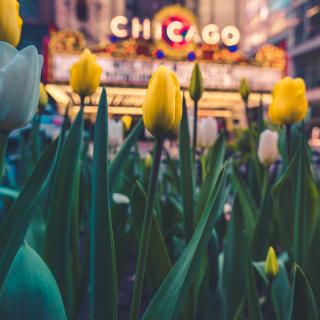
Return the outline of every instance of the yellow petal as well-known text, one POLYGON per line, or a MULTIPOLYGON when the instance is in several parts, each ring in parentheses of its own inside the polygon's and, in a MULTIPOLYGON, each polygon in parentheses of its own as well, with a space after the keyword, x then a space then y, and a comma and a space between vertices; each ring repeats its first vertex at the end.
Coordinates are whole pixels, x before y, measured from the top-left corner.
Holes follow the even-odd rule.
POLYGON ((181 118, 182 111, 181 100, 180 85, 174 73, 170 71, 164 66, 160 66, 154 73, 150 79, 145 100, 142 107, 143 113, 143 120, 147 130, 157 137, 162 137, 171 131, 175 130, 179 125, 181 118))
POLYGON ((21 31, 23 22, 19 14, 19 3, 15 0, 0 0, 0 41, 4 41, 9 43, 13 46, 16 47, 19 43, 21 35, 21 31))
POLYGON ((286 77, 275 84, 272 96, 272 101, 269 108, 268 114, 271 121, 275 124, 281 125, 292 124, 300 121, 304 119, 307 113, 308 109, 308 104, 306 96, 306 89, 305 85, 304 80, 299 78, 295 79, 286 77))
POLYGON ((95 55, 93 55, 89 49, 85 49, 81 55, 78 61, 72 65, 70 73, 70 84, 73 90, 81 96, 88 96, 92 95, 100 84, 100 80, 102 72, 102 68, 97 63, 95 55))
POLYGON ((265 269, 264 267, 265 273, 269 279, 274 279, 277 275, 279 271, 279 268, 276 254, 273 248, 274 247, 269 247, 269 248, 265 264, 265 269))

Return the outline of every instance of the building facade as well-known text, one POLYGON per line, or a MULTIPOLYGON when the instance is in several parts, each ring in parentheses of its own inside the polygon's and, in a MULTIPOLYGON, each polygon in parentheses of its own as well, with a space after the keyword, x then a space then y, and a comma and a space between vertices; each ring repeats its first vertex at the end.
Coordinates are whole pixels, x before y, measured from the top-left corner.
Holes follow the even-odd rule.
MULTIPOLYGON (((288 53, 290 58, 290 73, 296 77, 301 77, 305 79, 308 90, 308 98, 311 105, 319 106, 320 100, 320 0, 306 0, 304 1, 293 1, 291 9, 291 15, 294 20, 295 18, 295 25, 290 30, 289 38, 290 42, 288 53)), ((313 112, 317 112, 317 110, 313 110, 313 112)))
POLYGON ((282 47, 283 49, 287 49, 288 43, 288 34, 290 27, 295 21, 290 16, 290 0, 243 0, 241 6, 243 9, 241 16, 240 27, 242 34, 243 41, 242 42, 242 49, 249 54, 257 52, 261 46, 267 43, 282 47))
MULTIPOLYGON (((310 105, 313 106, 318 106, 320 102, 320 0, 243 0, 242 5, 245 9, 240 22, 240 27, 242 34, 242 49, 250 55, 253 55, 266 43, 272 44, 285 50, 287 55, 286 59, 287 63, 286 74, 293 77, 300 77, 304 79, 308 88, 307 93, 310 105)), ((312 113, 320 113, 317 108, 313 108, 312 113)))
POLYGON ((110 21, 114 16, 121 15, 125 15, 126 11, 126 0, 120 0, 114 1, 110 0, 55 0, 55 22, 58 29, 68 29, 81 31, 85 36, 88 42, 95 43, 103 42, 107 40, 110 34, 110 21))
POLYGON ((151 1, 141 0, 126 0, 126 12, 129 18, 135 17, 144 18, 152 18, 157 11, 168 5, 179 4, 188 8, 198 17, 198 22, 200 27, 213 23, 222 28, 228 25, 233 25, 238 26, 240 22, 240 17, 239 12, 241 7, 239 0, 155 0, 151 1))
POLYGON ((31 44, 36 45, 41 52, 43 39, 47 35, 48 35, 50 27, 54 25, 54 5, 53 1, 49 0, 20 0, 20 15, 22 16, 23 20, 22 38, 21 39, 20 47, 24 47, 31 44))

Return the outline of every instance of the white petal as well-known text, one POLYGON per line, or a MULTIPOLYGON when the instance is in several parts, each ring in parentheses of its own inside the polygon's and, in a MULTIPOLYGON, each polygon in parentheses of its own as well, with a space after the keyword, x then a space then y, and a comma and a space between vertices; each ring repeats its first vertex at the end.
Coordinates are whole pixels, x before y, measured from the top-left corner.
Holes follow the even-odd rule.
POLYGON ((1 128, 10 130, 16 128, 21 127, 28 123, 32 118, 37 109, 39 98, 39 88, 41 72, 43 61, 42 56, 39 56, 36 47, 30 46, 17 52, 11 61, 0 70, 0 98, 2 102, 2 108, 0 114, 0 124, 1 128))
POLYGON ((0 41, 0 69, 4 66, 8 64, 14 57, 17 54, 18 50, 6 42, 0 41))

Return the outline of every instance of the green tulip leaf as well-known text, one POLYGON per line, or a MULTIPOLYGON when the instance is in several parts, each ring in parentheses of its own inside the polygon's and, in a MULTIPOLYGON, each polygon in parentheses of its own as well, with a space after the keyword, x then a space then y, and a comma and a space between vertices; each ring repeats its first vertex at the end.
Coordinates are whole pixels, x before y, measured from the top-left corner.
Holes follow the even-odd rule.
POLYGON ((199 269, 202 257, 205 252, 217 217, 223 208, 225 196, 226 175, 224 170, 219 178, 213 191, 210 195, 210 199, 195 231, 189 243, 176 263, 171 270, 155 295, 143 316, 144 320, 178 319, 179 318, 190 289, 199 269))
POLYGON ((223 166, 223 162, 225 157, 226 146, 225 143, 225 139, 223 135, 220 135, 218 139, 212 147, 210 148, 207 161, 208 165, 208 172, 201 186, 198 199, 197 205, 195 210, 196 218, 197 223, 200 219, 202 214, 209 200, 209 196, 213 189, 215 185, 220 173, 223 166))
POLYGON ((262 202, 261 208, 259 210, 257 221, 255 226, 252 240, 251 244, 252 254, 255 260, 263 260, 267 256, 268 246, 269 248, 270 235, 272 226, 273 218, 273 202, 271 194, 271 186, 269 185, 267 189, 266 194, 262 202))
POLYGON ((72 211, 74 203, 76 188, 77 176, 79 173, 81 157, 83 133, 83 110, 81 109, 64 140, 59 153, 56 158, 56 163, 54 175, 51 187, 50 197, 48 201, 47 226, 45 245, 45 260, 56 279, 62 294, 68 316, 72 316, 74 305, 74 296, 72 278, 72 268, 70 246, 72 211))
POLYGON ((314 296, 312 290, 308 281, 304 273, 301 268, 297 265, 295 265, 293 283, 290 290, 288 297, 287 309, 285 311, 283 319, 288 320, 298 320, 303 319, 310 320, 319 319, 319 316, 314 296))
POLYGON ((258 215, 258 209, 254 200, 248 188, 243 179, 240 175, 234 163, 232 167, 231 181, 232 181, 236 192, 237 192, 239 203, 242 208, 243 217, 244 221, 244 226, 247 232, 247 238, 250 244, 252 238, 256 222, 258 215))
MULTIPOLYGON (((154 290, 158 289, 169 272, 171 268, 171 263, 167 249, 159 224, 157 216, 153 213, 151 230, 150 237, 150 243, 147 264, 147 268, 151 271, 147 273, 150 277, 154 290)), ((142 230, 143 215, 145 211, 145 207, 147 199, 147 196, 145 191, 139 182, 137 181, 133 189, 131 197, 132 215, 133 223, 137 239, 137 243, 139 243, 142 230)))
POLYGON ((41 320, 45 319, 56 320, 65 320, 67 319, 61 295, 56 282, 53 276, 47 266, 38 254, 30 247, 26 243, 22 245, 13 261, 0 293, 0 308, 1 320, 41 320))
POLYGON ((227 232, 224 245, 223 274, 223 280, 222 280, 224 292, 224 297, 226 302, 225 309, 225 318, 228 320, 239 318, 234 316, 241 311, 244 300, 245 284, 245 280, 244 275, 245 271, 244 266, 245 263, 243 254, 245 243, 244 234, 243 230, 245 229, 244 225, 242 209, 237 196, 236 197, 233 206, 232 216, 230 221, 228 224, 227 232))
POLYGON ((38 196, 46 185, 50 173, 50 169, 54 161, 54 158, 57 147, 57 141, 56 141, 50 145, 42 155, 36 165, 29 179, 28 179, 20 192, 18 197, 10 209, 0 227, 0 289, 12 262, 25 237, 30 223, 35 212, 33 208, 38 200, 38 196))
POLYGON ((0 195, 14 199, 16 199, 19 195, 19 191, 6 187, 2 186, 0 188, 0 195))
POLYGON ((194 223, 194 186, 193 169, 193 165, 191 153, 189 132, 188 121, 188 116, 185 97, 183 97, 183 112, 180 126, 179 135, 180 158, 181 160, 179 161, 181 174, 181 186, 183 205, 184 220, 186 241, 188 242, 190 240, 193 233, 194 223))
POLYGON ((315 228, 319 213, 318 194, 316 186, 311 173, 308 151, 304 135, 301 134, 300 144, 294 157, 284 173, 272 190, 275 207, 275 211, 283 241, 289 254, 293 256, 294 261, 295 261, 304 267, 305 261, 315 228))
POLYGON ((91 313, 92 319, 117 319, 117 285, 116 262, 112 223, 109 195, 109 181, 107 165, 108 159, 108 110, 106 92, 103 88, 100 99, 97 116, 94 140, 94 149, 92 179, 92 199, 90 217, 91 250, 90 273, 90 297, 91 313))
POLYGON ((247 243, 247 241, 245 238, 244 254, 243 252, 244 260, 244 266, 245 272, 247 300, 248 308, 248 319, 252 320, 256 320, 263 319, 260 307, 256 281, 254 271, 252 264, 252 260, 251 256, 250 249, 247 243))

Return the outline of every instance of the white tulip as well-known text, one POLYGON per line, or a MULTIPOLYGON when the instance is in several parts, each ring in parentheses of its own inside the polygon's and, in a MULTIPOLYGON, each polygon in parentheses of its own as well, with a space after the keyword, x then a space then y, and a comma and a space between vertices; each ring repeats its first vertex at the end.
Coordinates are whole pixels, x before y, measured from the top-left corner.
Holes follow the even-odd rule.
POLYGON ((277 132, 266 129, 261 134, 259 139, 258 154, 259 161, 265 166, 269 166, 273 163, 279 158, 278 143, 279 136, 277 132))
MULTIPOLYGON (((218 135, 218 126, 217 122, 215 118, 201 118, 203 119, 198 120, 197 131, 197 147, 202 148, 207 148, 214 144, 214 143, 217 139, 218 135)), ((192 144, 193 138, 193 117, 189 117, 189 127, 191 144, 192 144)))
POLYGON ((108 129, 108 133, 109 137, 108 136, 109 144, 110 146, 115 147, 121 145, 123 141, 123 126, 122 122, 113 120, 110 120, 108 125, 109 125, 108 129))
POLYGON ((218 137, 218 126, 217 122, 215 118, 203 118, 201 122, 204 138, 204 147, 208 148, 214 144, 218 137))
POLYGON ((23 127, 32 120, 37 109, 39 100, 40 81, 41 71, 43 63, 43 57, 39 55, 37 50, 33 45, 19 51, 6 42, 0 42, 0 102, 1 106, 0 117, 0 129, 8 131, 23 127))

